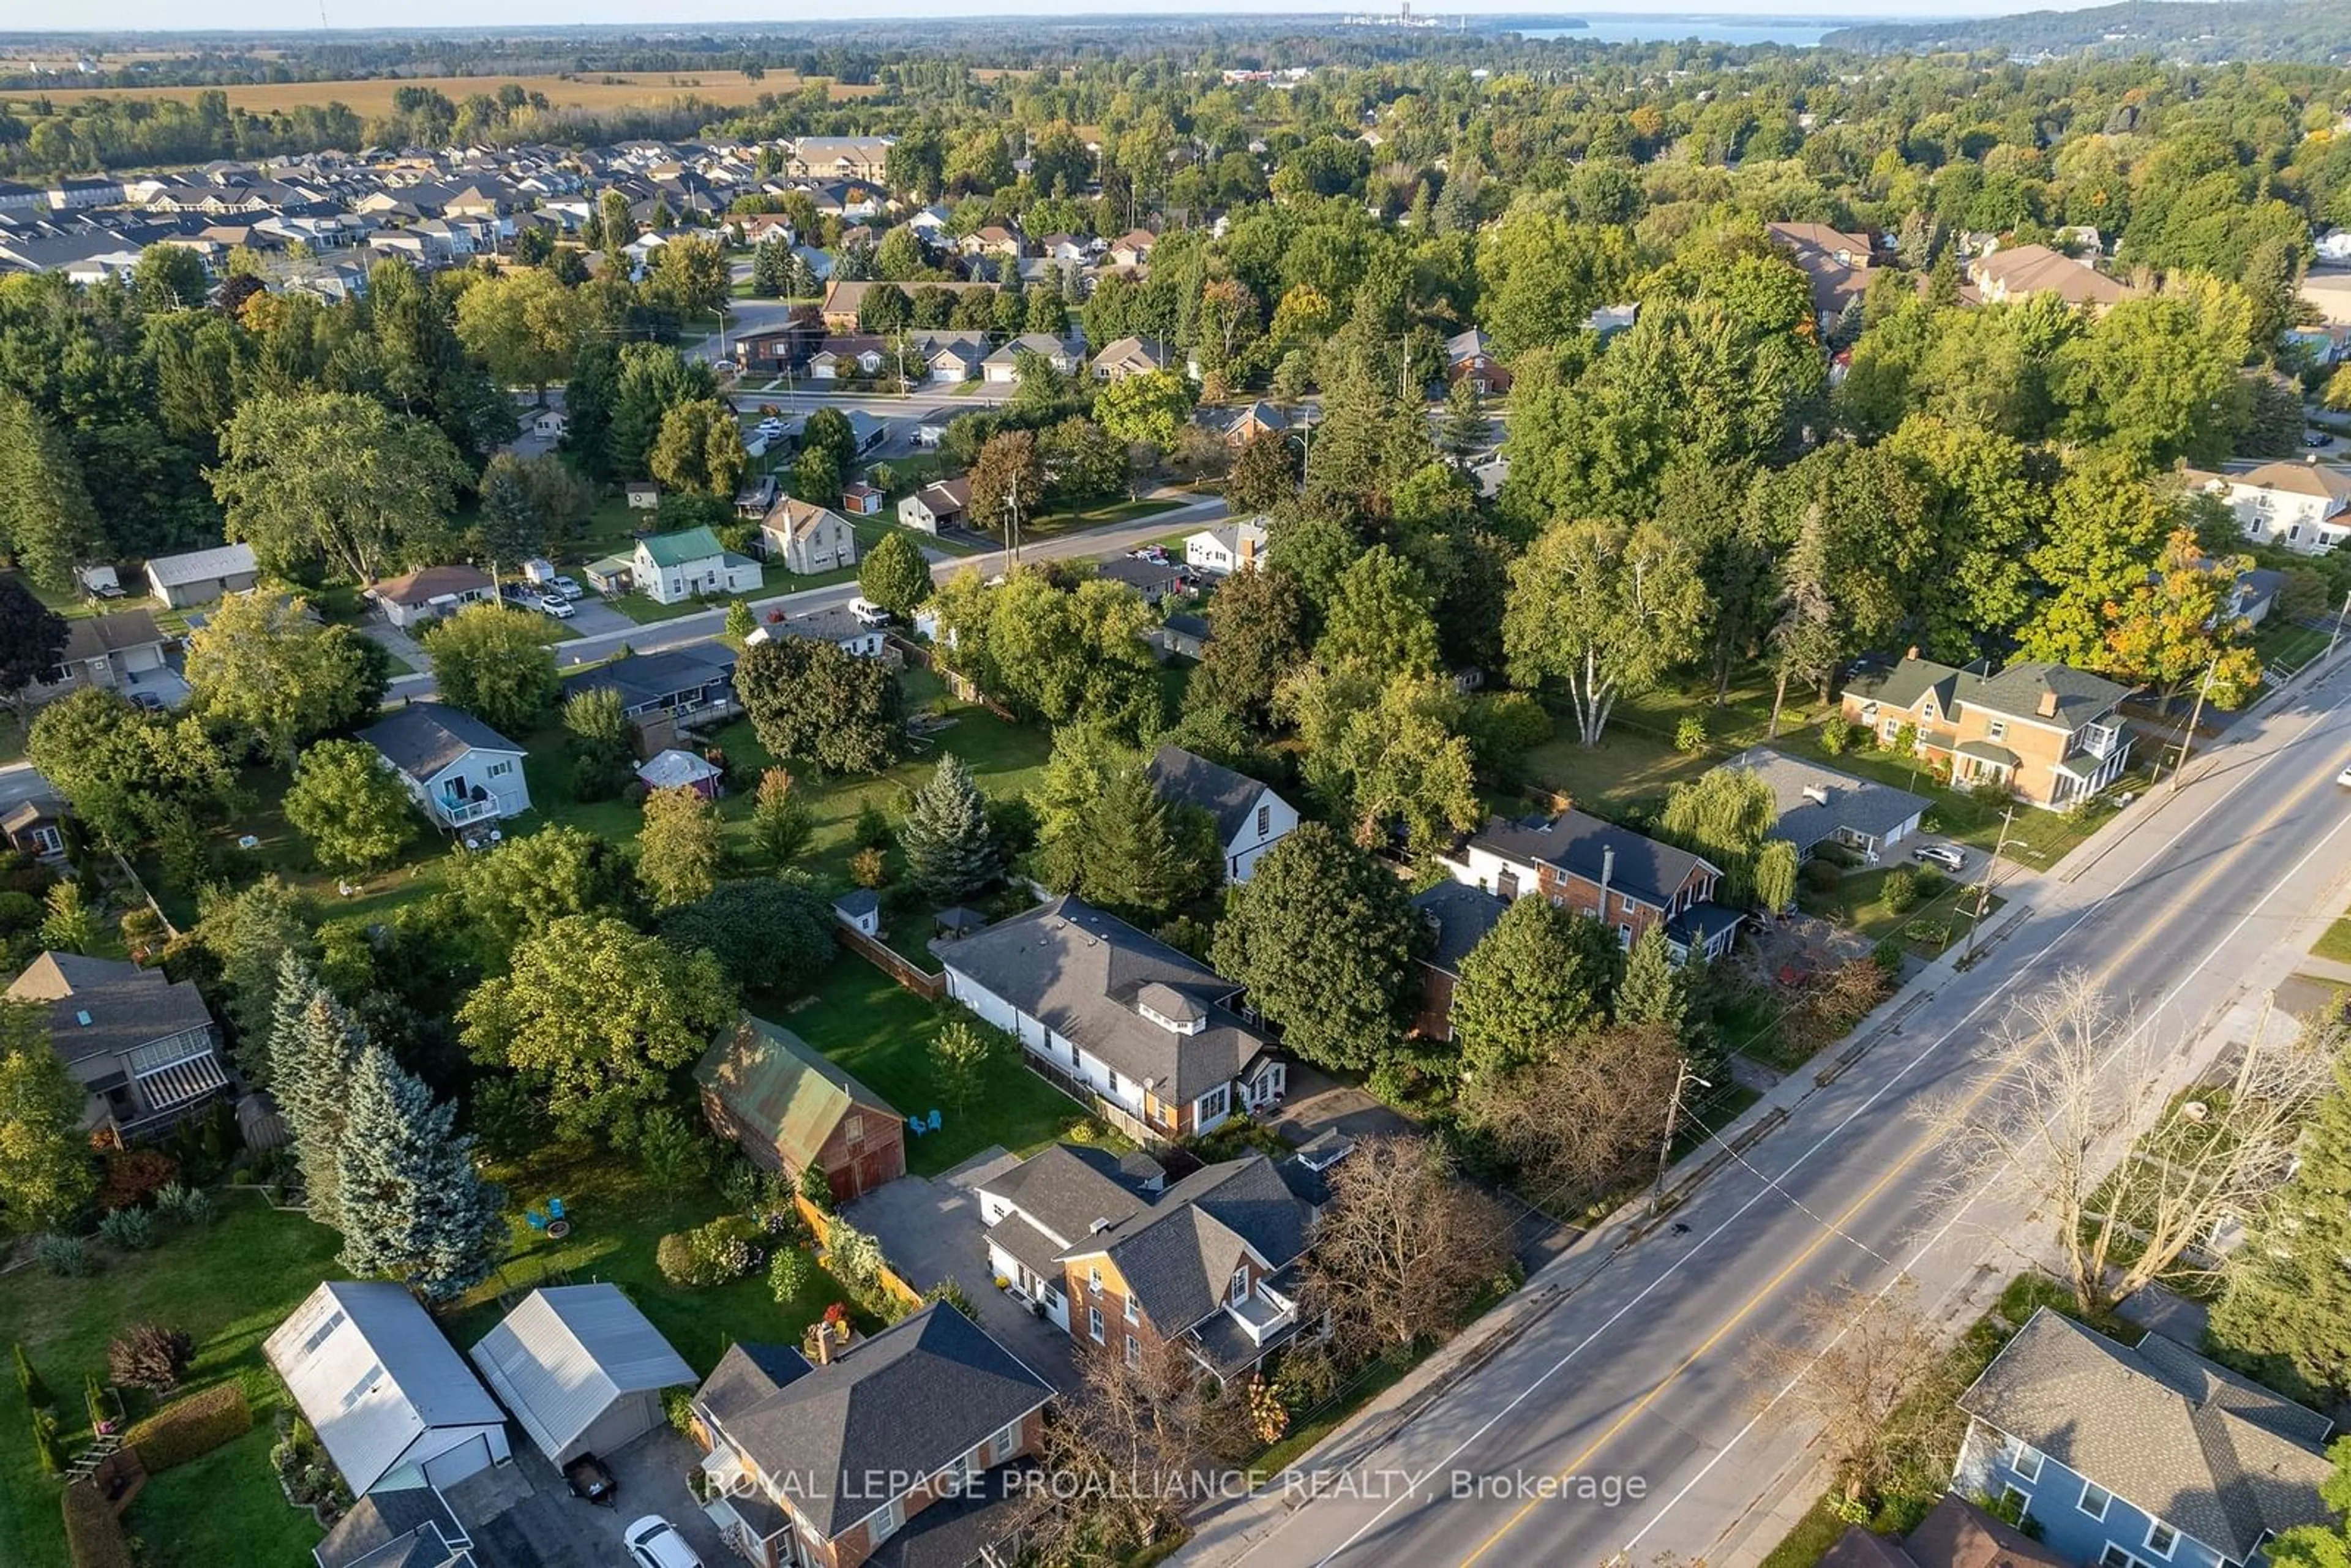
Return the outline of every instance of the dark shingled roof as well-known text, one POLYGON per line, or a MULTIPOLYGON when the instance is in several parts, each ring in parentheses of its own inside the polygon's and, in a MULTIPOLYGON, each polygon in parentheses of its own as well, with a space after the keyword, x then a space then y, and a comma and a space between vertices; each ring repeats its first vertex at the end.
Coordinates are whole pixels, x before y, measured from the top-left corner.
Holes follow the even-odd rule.
POLYGON ((1183 954, 1071 895, 1064 895, 967 936, 930 944, 943 964, 1095 1055, 1126 1079, 1157 1082, 1162 1098, 1185 1103, 1238 1075, 1267 1049, 1267 1040, 1228 1005, 1239 988, 1183 954), (1157 981, 1206 1006, 1206 1024, 1197 1033, 1182 1034, 1145 1019, 1135 1006, 1140 991, 1157 981))
POLYGON ((1168 1335, 1189 1327, 1216 1312, 1244 1247, 1278 1270, 1302 1254, 1313 1216, 1311 1207, 1292 1192, 1270 1160, 1261 1155, 1206 1166, 1168 1189, 1132 1222, 1074 1241, 1063 1255, 1070 1260, 1106 1253, 1158 1332, 1168 1335))
POLYGON ((1531 863, 1547 863, 1596 884, 1601 880, 1607 852, 1614 851, 1614 863, 1609 872, 1609 888, 1661 908, 1667 904, 1698 867, 1719 873, 1719 870, 1701 857, 1580 811, 1571 810, 1547 821, 1535 819, 1521 822, 1495 819, 1474 841, 1510 860, 1531 863))
POLYGON ((191 981, 172 981, 162 969, 143 970, 132 962, 47 950, 37 956, 7 988, 7 998, 48 1003, 47 1029, 54 1050, 69 1065, 100 1059, 98 1065, 111 1068, 115 1059, 143 1045, 209 1025, 213 1021, 197 987, 191 981))
POLYGON ((566 677, 561 686, 566 698, 589 690, 609 688, 618 692, 625 707, 636 708, 688 692, 697 692, 712 684, 731 679, 737 663, 734 653, 722 643, 694 644, 653 653, 632 653, 590 671, 566 677))
POLYGON ((420 782, 425 782, 474 749, 520 756, 525 749, 460 709, 439 703, 419 702, 402 708, 358 733, 358 738, 372 746, 397 768, 420 782))
POLYGON ((2128 695, 2128 686, 2059 664, 2033 661, 2018 663, 1991 675, 1908 655, 1891 666, 1876 661, 1857 665, 1844 685, 1844 693, 1911 712, 1930 688, 1946 720, 1959 708, 1972 707, 2009 718, 2073 728, 2099 717, 2128 695), (2042 698, 2051 692, 2058 698, 2054 716, 2040 713, 2042 698))
POLYGON ((984 1190, 1009 1201, 1052 1233, 1075 1240, 1088 1236, 1093 1220, 1107 1219, 1115 1228, 1151 1206, 1143 1184, 1124 1171, 1118 1155, 1096 1146, 1056 1144, 984 1183, 984 1190))
POLYGON ((1879 838, 1920 818, 1931 806, 1926 799, 1889 785, 1851 775, 1789 756, 1768 747, 1755 747, 1729 759, 1726 766, 1755 773, 1771 788, 1780 817, 1771 836, 1787 840, 1802 853, 1843 829, 1879 838), (1808 787, 1827 796, 1825 804, 1805 793, 1808 787))
POLYGON ((880 1506, 862 1480, 867 1472, 935 1473, 1049 1401, 1052 1387, 955 1309, 935 1303, 745 1405, 741 1396, 754 1390, 760 1368, 737 1346, 696 1397, 707 1412, 710 1385, 728 1374, 733 1416, 715 1416, 728 1438, 779 1488, 789 1488, 796 1507, 831 1540, 880 1506))
POLYGON ((1040 1467, 1031 1459, 1000 1466, 983 1474, 975 1486, 932 1501, 864 1561, 868 1568, 964 1568, 981 1560, 983 1552, 1012 1535, 1046 1500, 1031 1480, 1040 1467))
POLYGON ((1423 958, 1431 967, 1458 977, 1462 961, 1493 926, 1509 905, 1507 901, 1487 890, 1448 880, 1416 895, 1410 902, 1434 923, 1437 937, 1434 948, 1423 958))
POLYGON ((1960 1408, 2236 1562, 2246 1562, 2269 1533, 2330 1519, 2317 1490, 2333 1473, 2323 1446, 2332 1422, 2153 1333, 2128 1348, 2043 1307, 1959 1400, 1960 1408))
POLYGON ((1250 813, 1268 787, 1260 781, 1171 744, 1157 748, 1147 771, 1155 789, 1169 802, 1191 806, 1205 811, 1215 821, 1220 842, 1228 844, 1248 822, 1250 813))
POLYGON ((428 1487, 371 1493, 359 1499, 315 1551, 319 1568, 389 1568, 396 1563, 403 1568, 423 1565, 438 1568, 453 1560, 445 1542, 464 1538, 465 1533, 436 1490, 428 1487))

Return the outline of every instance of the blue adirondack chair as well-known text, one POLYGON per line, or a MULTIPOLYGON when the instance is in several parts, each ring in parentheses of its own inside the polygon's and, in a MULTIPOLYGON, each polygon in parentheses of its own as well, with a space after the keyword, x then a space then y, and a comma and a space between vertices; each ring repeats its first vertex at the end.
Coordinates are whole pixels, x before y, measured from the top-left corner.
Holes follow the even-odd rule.
POLYGON ((941 1113, 938 1109, 935 1108, 928 1113, 928 1129, 933 1132, 940 1130, 942 1125, 942 1117, 941 1113))

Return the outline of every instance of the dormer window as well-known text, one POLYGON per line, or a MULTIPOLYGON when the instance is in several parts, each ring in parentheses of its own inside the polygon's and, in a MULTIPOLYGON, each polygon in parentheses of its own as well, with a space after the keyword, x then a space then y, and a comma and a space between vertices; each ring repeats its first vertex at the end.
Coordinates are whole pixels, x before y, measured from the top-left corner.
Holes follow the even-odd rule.
POLYGON ((1201 1032, 1207 1027, 1206 1009, 1195 999, 1163 983, 1153 983, 1143 988, 1136 997, 1136 1009, 1143 1017, 1160 1027, 1180 1034, 1190 1035, 1201 1032))

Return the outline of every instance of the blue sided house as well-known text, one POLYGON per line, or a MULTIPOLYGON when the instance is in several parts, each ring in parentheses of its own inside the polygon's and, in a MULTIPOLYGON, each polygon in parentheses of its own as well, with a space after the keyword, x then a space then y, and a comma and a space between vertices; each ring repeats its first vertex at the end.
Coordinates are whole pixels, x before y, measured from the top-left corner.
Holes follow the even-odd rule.
POLYGON ((2246 1568, 2265 1562, 2264 1543, 2288 1528, 2330 1521, 2318 1490, 2332 1472, 2325 1449, 2331 1421, 2155 1333, 2129 1347, 2043 1308, 1958 1401, 1970 1419, 1952 1482, 1955 1492, 2021 1505, 2050 1551, 2085 1568, 2246 1568))

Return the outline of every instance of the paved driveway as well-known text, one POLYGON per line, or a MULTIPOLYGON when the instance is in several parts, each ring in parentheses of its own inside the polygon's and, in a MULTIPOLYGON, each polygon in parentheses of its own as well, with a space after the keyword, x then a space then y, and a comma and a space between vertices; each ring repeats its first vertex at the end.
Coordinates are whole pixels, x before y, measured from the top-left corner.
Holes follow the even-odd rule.
POLYGON ((621 1536, 626 1525, 648 1514, 659 1514, 674 1525, 707 1565, 724 1564, 733 1558, 716 1527, 692 1499, 684 1476, 701 1458, 691 1441, 663 1425, 604 1458, 619 1486, 614 1507, 599 1507, 572 1497, 558 1471, 510 1427, 516 1462, 470 1477, 445 1494, 462 1523, 487 1548, 486 1559, 517 1568, 580 1568, 627 1562, 621 1536))
POLYGON ((628 632, 639 624, 609 604, 590 597, 574 601, 574 617, 561 623, 581 638, 628 632))
POLYGON ((841 1209, 852 1224, 875 1237, 894 1270, 919 1290, 927 1290, 943 1277, 953 1276, 972 1298, 984 1326, 996 1340, 1058 1389, 1072 1391, 1079 1382, 1071 1340, 1049 1321, 1035 1317, 993 1286, 975 1188, 1018 1160, 1001 1148, 991 1148, 935 1178, 904 1176, 866 1195, 841 1209))

